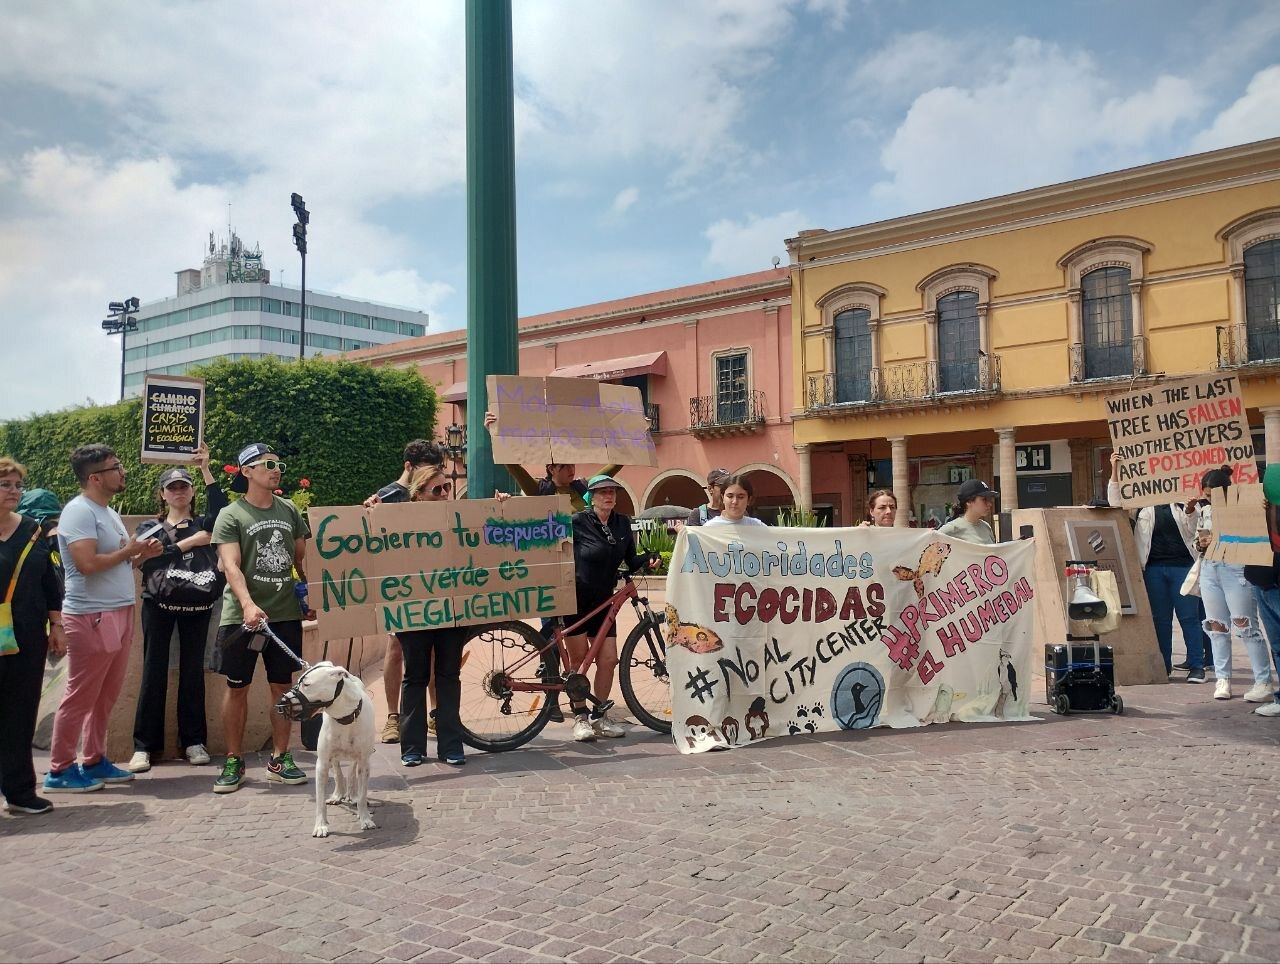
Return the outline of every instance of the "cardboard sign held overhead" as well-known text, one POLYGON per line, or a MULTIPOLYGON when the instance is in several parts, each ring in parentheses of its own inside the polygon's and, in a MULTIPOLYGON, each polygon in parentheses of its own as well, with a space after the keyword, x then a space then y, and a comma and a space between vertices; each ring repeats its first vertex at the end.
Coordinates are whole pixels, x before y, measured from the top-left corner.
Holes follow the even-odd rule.
POLYGON ((311 605, 316 609, 320 639, 331 639, 573 614, 576 604, 570 503, 567 496, 508 499, 382 504, 371 507, 311 507, 307 514, 315 536, 308 542, 307 563, 311 605))
POLYGON ((1200 480, 1206 471, 1226 465, 1234 469, 1234 483, 1258 483, 1255 455, 1236 374, 1216 373, 1171 381, 1107 399, 1108 426, 1113 448, 1119 459, 1120 505, 1131 508, 1186 501, 1200 497, 1200 480))
POLYGON ((1272 565, 1273 557, 1269 534, 1262 484, 1233 485, 1224 490, 1216 487, 1212 492, 1212 522, 1214 539, 1206 553, 1206 558, 1227 563, 1268 566, 1272 565))
POLYGON ((176 376, 148 374, 144 380, 142 424, 142 445, 140 461, 144 463, 175 464, 191 463, 196 450, 203 441, 205 386, 204 379, 176 376))
POLYGON ((490 375, 487 379, 489 409, 497 415, 497 423, 491 427, 493 458, 498 464, 584 464, 657 465, 656 455, 639 389, 574 378, 537 378, 490 375))

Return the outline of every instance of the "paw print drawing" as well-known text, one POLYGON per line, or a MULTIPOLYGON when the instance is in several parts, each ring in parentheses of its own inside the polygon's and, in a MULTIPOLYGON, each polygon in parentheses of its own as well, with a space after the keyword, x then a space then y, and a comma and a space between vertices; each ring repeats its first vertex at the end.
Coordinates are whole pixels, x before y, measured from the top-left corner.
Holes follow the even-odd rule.
POLYGON ((804 722, 800 723, 794 720, 789 723, 789 735, 795 735, 803 732, 814 733, 818 730, 818 723, 812 718, 824 716, 824 706, 820 703, 816 703, 811 707, 804 705, 797 705, 795 712, 796 717, 804 722))

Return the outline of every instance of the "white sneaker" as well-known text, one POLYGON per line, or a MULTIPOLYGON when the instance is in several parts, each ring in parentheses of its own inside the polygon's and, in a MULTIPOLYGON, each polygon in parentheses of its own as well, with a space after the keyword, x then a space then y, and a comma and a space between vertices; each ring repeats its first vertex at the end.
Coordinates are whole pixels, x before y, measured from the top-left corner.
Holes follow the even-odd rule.
POLYGON ((1254 710, 1254 714, 1266 717, 1280 716, 1280 703, 1276 702, 1273 702, 1260 706, 1254 710))
POLYGON ((146 751, 136 751, 123 769, 133 773, 140 773, 149 771, 151 767, 150 754, 146 751))
POLYGON ((185 753, 190 764, 194 766, 200 766, 207 765, 210 761, 210 756, 204 746, 200 744, 196 744, 186 748, 185 753))
POLYGON ((1244 693, 1242 698, 1247 702, 1258 703, 1265 703, 1273 700, 1274 687, 1268 684, 1256 684, 1244 693))
POLYGON ((591 725, 596 735, 601 737, 610 738, 621 738, 627 736, 627 730, 615 723, 609 720, 607 715, 591 720, 591 725))
POLYGON ((1216 700, 1226 700, 1232 697, 1230 681, 1225 679, 1219 679, 1215 684, 1213 698, 1216 700))
POLYGON ((586 715, 579 715, 576 718, 573 730, 573 740, 580 742, 592 742, 596 740, 597 736, 597 732, 586 715))

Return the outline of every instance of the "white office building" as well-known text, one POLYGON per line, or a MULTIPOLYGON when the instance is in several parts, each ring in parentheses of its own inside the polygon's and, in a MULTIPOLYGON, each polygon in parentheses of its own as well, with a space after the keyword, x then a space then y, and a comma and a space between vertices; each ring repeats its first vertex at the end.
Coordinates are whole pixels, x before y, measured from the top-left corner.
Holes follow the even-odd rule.
MULTIPOLYGON (((216 243, 211 233, 203 267, 177 271, 177 296, 145 304, 134 314, 139 330, 128 333, 125 354, 125 394, 138 395, 146 373, 181 374, 212 359, 277 357, 289 360, 298 359, 301 291, 271 284, 259 249, 247 250, 233 232, 228 242, 216 243)), ((427 334, 427 313, 307 290, 306 356, 365 348, 427 334)))

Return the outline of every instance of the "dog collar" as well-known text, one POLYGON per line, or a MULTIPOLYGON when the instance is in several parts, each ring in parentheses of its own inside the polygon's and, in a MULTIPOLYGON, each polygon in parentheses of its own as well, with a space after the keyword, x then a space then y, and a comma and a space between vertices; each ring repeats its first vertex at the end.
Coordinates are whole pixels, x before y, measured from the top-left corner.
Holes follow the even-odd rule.
POLYGON ((363 697, 351 714, 341 718, 333 718, 336 723, 343 725, 350 725, 359 717, 363 707, 363 697))

